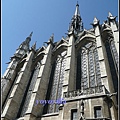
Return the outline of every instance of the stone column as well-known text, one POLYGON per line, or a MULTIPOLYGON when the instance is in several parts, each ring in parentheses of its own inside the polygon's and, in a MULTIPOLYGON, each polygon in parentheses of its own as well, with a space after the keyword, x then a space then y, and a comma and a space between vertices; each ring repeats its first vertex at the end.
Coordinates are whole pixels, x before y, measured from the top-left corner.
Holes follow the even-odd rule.
POLYGON ((108 17, 112 31, 113 32, 114 40, 116 48, 118 55, 119 57, 119 32, 118 28, 116 24, 116 20, 115 19, 116 17, 115 17, 112 16, 108 17))
POLYGON ((75 38, 74 39, 74 34, 73 31, 70 35, 69 33, 69 42, 67 50, 66 64, 65 73, 65 78, 63 82, 62 95, 63 98, 63 93, 69 91, 76 89, 75 88, 75 48, 74 44, 75 38))
POLYGON ((15 82, 13 88, 7 101, 4 109, 2 115, 2 120, 11 120, 16 118, 17 114, 18 111, 23 97, 27 84, 29 80, 32 62, 33 55, 34 55, 33 51, 31 51, 28 55, 25 60, 25 62, 16 81, 15 82))
POLYGON ((109 68, 106 68, 106 62, 108 67, 108 65, 109 65, 107 61, 107 54, 105 54, 106 52, 105 53, 105 49, 101 36, 99 26, 99 21, 95 18, 94 17, 94 21, 93 25, 95 32, 96 39, 97 49, 98 54, 99 58, 100 68, 102 83, 104 85, 105 83, 105 87, 106 86, 108 90, 110 89, 108 83, 108 77, 107 79, 108 75, 107 77, 108 71, 109 71, 109 75, 110 75, 110 71, 111 70, 107 70, 109 68), (106 84, 105 82, 106 80, 106 84))
POLYGON ((28 108, 26 112, 26 115, 24 117, 25 120, 33 120, 37 117, 40 117, 41 116, 43 111, 43 106, 44 108, 43 104, 40 104, 40 99, 41 100, 45 100, 48 86, 50 73, 51 65, 52 45, 50 42, 45 50, 45 54, 42 61, 40 70, 36 81, 34 89, 32 93, 31 98, 29 103, 28 108), (36 100, 38 100, 39 102, 36 106, 35 103, 36 105, 36 100))
POLYGON ((5 100, 10 89, 11 88, 15 78, 16 72, 16 68, 18 61, 14 58, 13 58, 7 68, 1 80, 1 85, 2 89, 1 87, 2 95, 2 107, 3 105, 4 103, 5 105, 5 100))
MULTIPOLYGON (((102 85, 105 85, 105 88, 111 93, 115 92, 114 91, 113 83, 111 77, 112 79, 111 75, 108 61, 107 56, 106 50, 103 42, 101 36, 99 26, 99 22, 95 17, 94 21, 93 26, 95 30, 96 40, 98 54, 99 58, 100 68, 101 75, 102 85)), ((111 114, 113 119, 115 117, 114 114, 115 116, 114 112, 116 111, 112 110, 115 108, 113 107, 109 108, 111 109, 111 114)))

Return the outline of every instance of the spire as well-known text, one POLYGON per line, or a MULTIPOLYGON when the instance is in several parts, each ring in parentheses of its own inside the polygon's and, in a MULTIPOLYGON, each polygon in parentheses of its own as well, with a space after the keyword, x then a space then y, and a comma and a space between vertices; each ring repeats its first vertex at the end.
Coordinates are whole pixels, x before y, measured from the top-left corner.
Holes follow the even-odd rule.
POLYGON ((113 16, 109 11, 108 16, 109 17, 113 16))
POLYGON ((75 12, 71 20, 71 23, 70 23, 68 32, 75 31, 73 32, 78 32, 83 31, 83 25, 82 21, 79 10, 79 5, 77 1, 75 12))
POLYGON ((25 43, 28 44, 30 44, 28 43, 32 40, 31 39, 33 32, 31 32, 29 36, 26 38, 25 43))
POLYGON ((35 42, 32 46, 31 48, 35 50, 36 48, 36 40, 35 42))
POLYGON ((75 13, 74 15, 76 16, 80 16, 79 7, 78 0, 77 3, 75 13))
POLYGON ((29 36, 25 39, 26 40, 22 42, 16 52, 15 55, 21 57, 25 54, 27 54, 25 53, 29 51, 29 43, 30 43, 33 32, 31 32, 29 36))
POLYGON ((26 39, 30 39, 30 41, 33 33, 32 31, 30 34, 26 39))
POLYGON ((32 31, 29 36, 31 38, 33 33, 32 31))

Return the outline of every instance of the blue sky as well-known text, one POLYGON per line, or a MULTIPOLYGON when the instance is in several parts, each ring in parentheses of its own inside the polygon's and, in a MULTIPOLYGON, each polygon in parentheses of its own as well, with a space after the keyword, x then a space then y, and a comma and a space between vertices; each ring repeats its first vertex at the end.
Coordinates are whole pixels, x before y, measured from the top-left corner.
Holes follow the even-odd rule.
MULTIPOLYGON (((2 60, 2 65, 1 63, 2 71, 1 75, 2 74, 4 73, 8 65, 6 63, 10 61, 10 57, 14 54, 19 45, 24 41, 29 34, 33 31, 33 35, 30 43, 30 47, 36 40, 37 42, 37 48, 41 47, 44 44, 42 43, 48 41, 49 37, 54 33, 54 41, 58 41, 63 37, 61 36, 66 36, 65 33, 67 33, 68 27, 72 17, 75 11, 75 7, 77 2, 77 0, 2 0, 2 45, 2 56, 1 54, 2 60)), ((118 16, 118 0, 78 0, 80 13, 81 15, 84 26, 85 29, 89 29, 93 27, 89 24, 93 22, 93 18, 96 17, 100 20, 100 23, 103 23, 104 20, 107 20, 108 12, 110 11, 114 16, 118 16)))

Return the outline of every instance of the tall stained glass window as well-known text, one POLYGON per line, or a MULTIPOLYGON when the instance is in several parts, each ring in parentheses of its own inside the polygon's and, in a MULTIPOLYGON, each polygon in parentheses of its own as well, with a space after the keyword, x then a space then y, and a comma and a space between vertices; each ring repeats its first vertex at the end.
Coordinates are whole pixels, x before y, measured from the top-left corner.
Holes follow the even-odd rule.
POLYGON ((38 62, 32 74, 30 80, 31 78, 31 80, 28 92, 27 93, 26 97, 23 108, 22 109, 21 116, 25 116, 24 115, 27 110, 30 100, 32 93, 32 92, 34 89, 34 88, 37 78, 41 65, 40 62, 38 62))
POLYGON ((76 89, 83 89, 83 90, 90 87, 93 87, 101 85, 101 77, 99 63, 98 54, 96 46, 96 44, 92 42, 90 42, 81 47, 79 51, 78 50, 77 63, 77 75, 76 80, 77 86, 76 84, 76 89), (79 80, 79 85, 78 83, 79 80), (79 77, 80 76, 82 77, 79 77))
MULTIPOLYGON (((66 51, 63 52, 57 56, 57 58, 55 62, 55 69, 54 74, 52 87, 50 96, 50 100, 57 100, 61 98, 62 92, 62 88, 64 77, 65 68, 66 60, 66 51)), ((59 105, 57 104, 50 104, 48 108, 48 113, 58 112, 59 109, 59 105)))
POLYGON ((118 54, 115 46, 115 42, 113 38, 108 38, 108 41, 107 41, 110 47, 111 52, 113 59, 116 71, 118 71, 118 54))
MULTIPOLYGON (((118 56, 116 48, 114 42, 112 38, 107 38, 109 39, 105 42, 105 46, 107 55, 110 68, 111 76, 112 76, 113 84, 115 92, 119 91, 118 90, 118 73, 117 75, 118 71, 118 56)), ((117 101, 118 99, 118 95, 116 95, 117 101)))

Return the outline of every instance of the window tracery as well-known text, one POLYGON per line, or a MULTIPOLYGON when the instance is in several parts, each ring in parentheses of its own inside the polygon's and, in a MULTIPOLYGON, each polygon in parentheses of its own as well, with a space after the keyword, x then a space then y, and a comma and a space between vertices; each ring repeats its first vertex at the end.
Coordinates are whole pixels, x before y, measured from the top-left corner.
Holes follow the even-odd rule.
POLYGON ((114 40, 111 38, 109 38, 109 42, 111 50, 111 51, 114 61, 116 69, 117 71, 118 69, 118 54, 116 49, 114 40))
MULTIPOLYGON (((80 48, 79 53, 78 51, 78 55, 81 57, 81 61, 78 61, 82 64, 76 67, 80 67, 80 66, 82 67, 78 69, 81 69, 81 78, 79 78, 81 82, 81 86, 79 88, 84 90, 85 89, 90 87, 94 87, 100 85, 101 85, 101 77, 99 64, 98 53, 96 48, 96 44, 92 42, 90 42, 80 48)), ((79 74, 77 70, 77 77, 80 73, 79 74)))
POLYGON ((34 71, 33 72, 32 78, 31 81, 28 92, 26 98, 23 109, 22 108, 21 116, 24 116, 25 112, 27 111, 30 100, 32 93, 33 89, 34 91, 35 82, 36 84, 38 74, 41 66, 40 62, 38 62, 36 66, 34 71))
MULTIPOLYGON (((105 45, 107 56, 110 69, 112 79, 115 92, 119 91, 118 90, 118 73, 117 75, 118 69, 118 54, 114 43, 113 38, 108 38, 108 39, 105 43, 105 45)), ((116 95, 117 100, 118 100, 118 96, 116 95)))
MULTIPOLYGON (((57 56, 56 62, 55 73, 54 71, 53 83, 51 93, 50 100, 57 100, 61 98, 62 92, 62 87, 64 78, 64 74, 66 62, 66 51, 63 52, 57 56)), ((50 105, 49 104, 48 113, 57 112, 58 112, 59 109, 59 105, 57 104, 52 105, 54 104, 50 105)))

